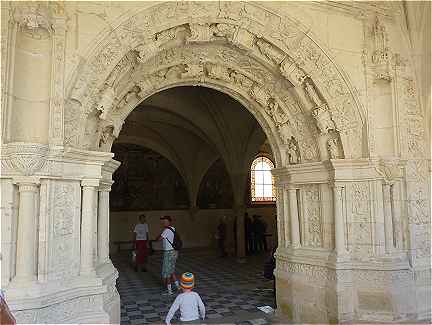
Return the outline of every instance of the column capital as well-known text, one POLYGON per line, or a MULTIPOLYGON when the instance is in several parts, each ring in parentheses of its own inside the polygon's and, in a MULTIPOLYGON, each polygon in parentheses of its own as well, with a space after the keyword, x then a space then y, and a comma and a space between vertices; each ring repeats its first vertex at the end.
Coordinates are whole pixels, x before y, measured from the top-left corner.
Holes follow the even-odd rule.
POLYGON ((114 182, 112 181, 109 182, 105 181, 101 181, 99 185, 98 190, 100 192, 109 192, 111 191, 111 187, 114 182))
POLYGON ((99 179, 83 179, 81 182, 81 186, 84 187, 99 187, 100 181, 99 179))
POLYGON ((19 176, 13 178, 13 183, 18 186, 19 192, 35 192, 40 184, 40 179, 36 177, 19 177, 19 176))
POLYGON ((102 185, 98 187, 98 191, 101 192, 109 192, 111 191, 111 187, 112 186, 102 185))
POLYGON ((339 182, 333 182, 329 183, 329 185, 330 187, 335 189, 338 188, 344 188, 347 186, 343 183, 339 182))

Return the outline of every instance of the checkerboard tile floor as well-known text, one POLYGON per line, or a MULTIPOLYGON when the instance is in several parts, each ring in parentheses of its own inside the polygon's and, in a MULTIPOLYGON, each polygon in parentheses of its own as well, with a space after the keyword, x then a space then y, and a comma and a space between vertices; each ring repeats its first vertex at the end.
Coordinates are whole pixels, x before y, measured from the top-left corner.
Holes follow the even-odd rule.
MULTIPOLYGON (((183 250, 179 256, 176 269, 178 275, 189 270, 195 274, 196 285, 195 289, 200 295, 206 307, 206 319, 204 323, 219 324, 223 323, 240 324, 267 324, 264 313, 258 310, 258 306, 269 305, 274 306, 272 287, 272 282, 264 279, 262 275, 264 256, 254 257, 249 258, 246 264, 237 263, 235 258, 220 258, 213 252, 194 250, 183 250)), ((121 325, 150 324, 163 324, 166 315, 175 297, 161 295, 165 291, 161 284, 160 278, 161 254, 157 253, 149 257, 148 272, 135 272, 130 263, 129 255, 125 254, 113 257, 113 262, 120 272, 117 286, 121 299, 121 325)))

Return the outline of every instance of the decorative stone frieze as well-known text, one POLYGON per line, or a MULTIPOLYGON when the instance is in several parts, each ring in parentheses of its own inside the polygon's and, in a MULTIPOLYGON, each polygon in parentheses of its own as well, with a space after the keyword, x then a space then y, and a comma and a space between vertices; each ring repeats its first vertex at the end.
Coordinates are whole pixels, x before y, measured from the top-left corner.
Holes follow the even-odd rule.
POLYGON ((43 167, 46 162, 47 156, 49 149, 47 145, 40 144, 34 143, 10 143, 1 147, 2 155, 1 161, 2 163, 2 170, 9 168, 12 168, 17 171, 22 175, 28 176, 32 175, 43 167))

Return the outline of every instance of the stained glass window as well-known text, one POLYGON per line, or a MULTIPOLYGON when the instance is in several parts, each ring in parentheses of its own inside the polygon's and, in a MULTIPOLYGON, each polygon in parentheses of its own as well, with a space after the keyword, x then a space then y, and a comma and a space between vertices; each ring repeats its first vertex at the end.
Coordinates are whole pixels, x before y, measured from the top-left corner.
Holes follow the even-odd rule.
POLYGON ((251 197, 253 202, 273 202, 276 200, 275 195, 274 180, 270 170, 274 168, 273 162, 269 159, 265 157, 261 156, 254 160, 251 166, 251 197))

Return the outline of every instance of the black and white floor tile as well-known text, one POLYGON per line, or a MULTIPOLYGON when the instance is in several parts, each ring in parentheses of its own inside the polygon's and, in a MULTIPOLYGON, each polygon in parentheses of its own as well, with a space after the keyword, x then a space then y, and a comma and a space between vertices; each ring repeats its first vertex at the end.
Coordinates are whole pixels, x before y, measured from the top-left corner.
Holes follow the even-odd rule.
MULTIPOLYGON (((252 324, 263 325, 269 323, 264 313, 257 309, 257 307, 267 305, 274 307, 274 301, 272 287, 272 282, 263 278, 262 273, 265 256, 249 257, 247 263, 243 264, 237 263, 235 258, 219 258, 214 252, 195 250, 186 250, 179 256, 176 270, 178 274, 188 271, 194 273, 196 284, 195 290, 199 293, 206 307, 206 320, 202 323, 215 324, 252 324)), ((162 287, 160 278, 161 254, 157 253, 149 257, 148 272, 135 272, 130 263, 128 253, 113 257, 113 261, 120 273, 117 286, 121 299, 121 325, 150 324, 163 324, 167 313, 175 297, 162 295, 167 290, 162 287)))

